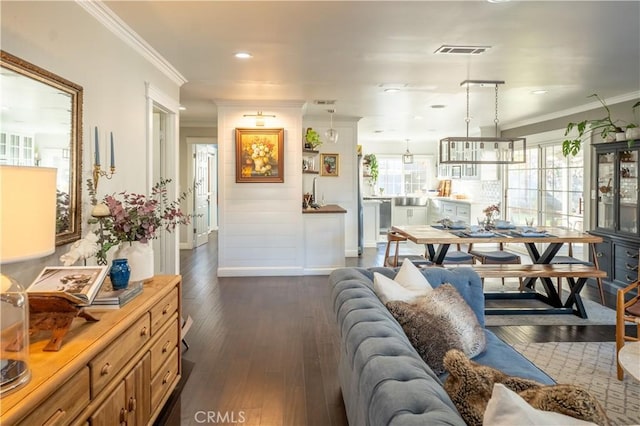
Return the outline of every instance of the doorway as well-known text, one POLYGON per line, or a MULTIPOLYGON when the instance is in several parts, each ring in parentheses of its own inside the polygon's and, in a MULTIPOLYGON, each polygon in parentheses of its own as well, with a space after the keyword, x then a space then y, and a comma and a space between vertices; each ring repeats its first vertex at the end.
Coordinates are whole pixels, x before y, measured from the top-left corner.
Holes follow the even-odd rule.
POLYGON ((187 182, 192 182, 194 194, 193 205, 189 207, 194 216, 192 222, 193 226, 187 236, 187 248, 194 248, 207 243, 209 238, 209 233, 218 229, 218 203, 217 180, 217 146, 215 138, 195 137, 187 137, 187 143, 192 160, 187 162, 187 182))

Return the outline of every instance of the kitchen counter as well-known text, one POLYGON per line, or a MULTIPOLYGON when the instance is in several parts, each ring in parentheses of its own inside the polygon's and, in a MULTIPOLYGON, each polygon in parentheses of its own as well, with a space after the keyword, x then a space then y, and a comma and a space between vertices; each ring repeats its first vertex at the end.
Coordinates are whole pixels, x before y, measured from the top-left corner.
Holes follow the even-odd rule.
POLYGON ((308 214, 312 214, 343 213, 347 213, 347 210, 338 205, 332 204, 327 204, 329 205, 322 206, 317 209, 312 208, 308 209, 303 209, 301 213, 308 214))

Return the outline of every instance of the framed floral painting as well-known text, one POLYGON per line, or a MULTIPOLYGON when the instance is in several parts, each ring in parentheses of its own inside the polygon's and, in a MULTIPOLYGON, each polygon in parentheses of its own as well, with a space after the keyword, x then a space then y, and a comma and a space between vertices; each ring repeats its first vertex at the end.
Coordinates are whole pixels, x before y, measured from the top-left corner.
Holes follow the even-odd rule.
POLYGON ((284 183, 284 128, 267 129, 241 128, 236 128, 235 134, 236 142, 236 183, 252 182, 257 183, 284 183))
POLYGON ((320 166, 321 176, 332 176, 336 177, 339 176, 339 154, 321 154, 320 161, 320 166))

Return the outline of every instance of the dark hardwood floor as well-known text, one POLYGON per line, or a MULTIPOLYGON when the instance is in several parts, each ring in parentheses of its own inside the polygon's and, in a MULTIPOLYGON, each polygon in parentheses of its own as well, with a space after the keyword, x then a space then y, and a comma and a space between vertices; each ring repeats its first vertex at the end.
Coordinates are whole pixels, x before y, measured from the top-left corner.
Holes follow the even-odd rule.
MULTIPOLYGON (((196 249, 181 251, 181 272, 183 276, 183 315, 190 315, 194 322, 186 338, 190 348, 183 353, 188 375, 156 424, 165 425, 230 424, 273 426, 281 425, 304 426, 347 425, 346 418, 337 376, 338 344, 337 329, 329 299, 327 276, 220 278, 216 276, 217 264, 217 240, 214 232, 209 243, 196 249)), ((490 328, 500 337, 509 343, 532 341, 614 341, 615 326, 507 326, 490 328)), ((347 266, 382 266, 384 245, 375 249, 366 249, 361 258, 347 258, 347 266)), ((599 301, 597 289, 589 288, 584 291, 584 297, 599 301)), ((613 295, 607 294, 607 303, 611 308, 615 302, 613 295)))

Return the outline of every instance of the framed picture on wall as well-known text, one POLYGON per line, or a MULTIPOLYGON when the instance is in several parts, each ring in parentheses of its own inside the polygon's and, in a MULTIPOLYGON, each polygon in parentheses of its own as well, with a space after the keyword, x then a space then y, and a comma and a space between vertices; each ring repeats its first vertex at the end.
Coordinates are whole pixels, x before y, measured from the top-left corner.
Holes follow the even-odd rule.
POLYGON ((321 154, 320 159, 320 168, 321 176, 331 176, 335 177, 339 176, 339 154, 321 154))
POLYGON ((461 166, 459 165, 453 165, 455 166, 451 166, 451 178, 457 179, 461 178, 461 166))
POLYGON ((236 146, 236 183, 280 183, 284 182, 284 128, 263 129, 249 128, 235 128, 236 146))

